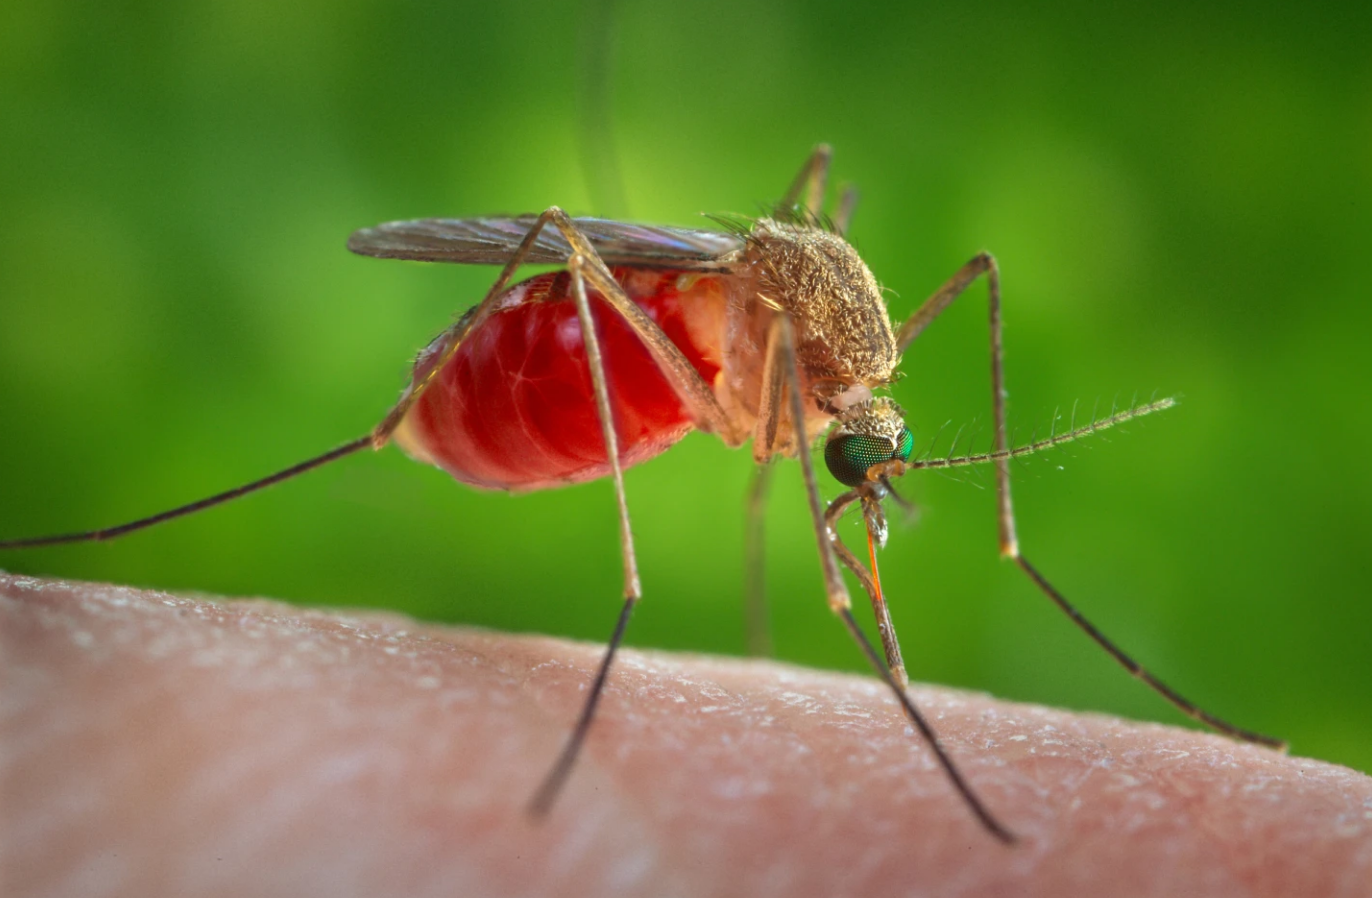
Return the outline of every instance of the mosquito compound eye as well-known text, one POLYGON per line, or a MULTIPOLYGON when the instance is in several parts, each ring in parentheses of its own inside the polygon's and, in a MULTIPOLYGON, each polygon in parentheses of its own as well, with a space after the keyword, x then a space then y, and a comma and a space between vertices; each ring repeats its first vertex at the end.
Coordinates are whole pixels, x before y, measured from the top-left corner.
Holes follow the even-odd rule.
POLYGON ((825 460, 830 473, 840 482, 851 487, 860 486, 866 479, 866 472, 872 465, 891 460, 894 456, 891 441, 884 437, 859 434, 843 434, 832 439, 825 445, 825 460))
POLYGON ((897 447, 892 457, 901 461, 908 461, 912 452, 914 444, 914 440, 913 435, 907 427, 902 427, 897 438, 897 447))

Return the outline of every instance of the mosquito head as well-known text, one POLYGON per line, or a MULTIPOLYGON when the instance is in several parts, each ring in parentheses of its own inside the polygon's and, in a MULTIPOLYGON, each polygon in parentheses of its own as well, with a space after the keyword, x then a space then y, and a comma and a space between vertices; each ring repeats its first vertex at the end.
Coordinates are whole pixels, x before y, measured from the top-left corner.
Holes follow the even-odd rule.
POLYGON ((913 436, 905 424, 902 410, 889 398, 877 398, 847 409, 839 415, 837 427, 830 433, 825 448, 825 460, 830 473, 845 486, 856 487, 866 483, 866 472, 872 465, 895 459, 908 462, 913 446, 913 436))

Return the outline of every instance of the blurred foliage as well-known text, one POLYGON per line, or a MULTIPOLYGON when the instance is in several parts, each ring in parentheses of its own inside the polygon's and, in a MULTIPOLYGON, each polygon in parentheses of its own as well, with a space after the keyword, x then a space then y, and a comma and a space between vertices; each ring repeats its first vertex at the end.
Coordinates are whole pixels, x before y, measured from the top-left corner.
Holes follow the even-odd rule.
MULTIPOLYGON (((1021 538, 1030 557, 1103 628, 1185 694, 1238 723, 1291 738, 1296 752, 1372 769, 1372 605, 1368 598, 1372 470, 1357 460, 1372 438, 1368 399, 1372 291, 1361 265, 1372 236, 1372 16, 1364 6, 1151 5, 1146 13, 1080 2, 1034 13, 1013 2, 836 5, 706 0, 688 4, 620 4, 609 72, 614 126, 597 137, 618 154, 629 215, 690 225, 698 212, 750 212, 779 195, 814 142, 836 146, 836 177, 864 188, 853 235, 901 317, 979 248, 995 250, 1004 268, 1011 413, 1021 439, 1047 426, 1055 407, 1178 393, 1178 410, 1015 469, 1021 538)), ((8 0, 0 19, 0 534, 15 536, 109 525, 250 480, 367 431, 397 394, 413 352, 484 291, 494 272, 357 259, 342 248, 351 229, 394 218, 596 207, 577 145, 587 120, 577 101, 583 11, 572 5, 247 0, 107 5, 8 0)), ((391 450, 354 459, 235 505, 117 542, 5 555, 8 570, 332 605, 386 606, 431 619, 604 640, 619 604, 620 572, 609 483, 517 497, 473 492, 391 450)), ((882 569, 913 676, 1023 699, 1176 723, 1182 718, 1122 672, 997 556, 990 471, 906 482, 923 515, 917 525, 895 528, 882 569)), ((631 645, 739 653, 742 507, 750 456, 698 435, 627 476, 648 596, 630 630, 631 645)), ((796 464, 779 471, 769 521, 770 598, 779 656, 802 663, 861 670, 861 660, 825 607, 796 464)), ((979 286, 917 342, 895 392, 924 442, 944 424, 989 421, 984 292, 979 286)))

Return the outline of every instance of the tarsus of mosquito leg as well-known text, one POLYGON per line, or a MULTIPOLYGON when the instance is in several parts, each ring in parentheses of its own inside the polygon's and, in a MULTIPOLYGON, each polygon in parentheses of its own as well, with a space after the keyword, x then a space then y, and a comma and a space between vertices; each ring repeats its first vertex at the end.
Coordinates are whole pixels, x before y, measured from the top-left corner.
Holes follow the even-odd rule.
POLYGON ((103 529, 58 535, 0 541, 0 550, 32 548, 69 543, 109 540, 171 520, 198 512, 230 501, 297 476, 373 445, 372 435, 368 434, 320 455, 263 478, 200 500, 133 521, 103 529))
POLYGON ((992 815, 962 776, 957 767, 946 753, 931 726, 909 698, 908 692, 899 685, 892 674, 882 663, 873 646, 858 626, 849 608, 843 608, 838 612, 845 625, 873 668, 895 693, 907 716, 919 731, 934 753, 950 780, 985 828, 1006 845, 1015 843, 1018 839, 992 815))
POLYGON ((633 609, 637 601, 636 597, 628 597, 625 601, 578 720, 556 761, 531 799, 527 809, 534 817, 543 817, 548 813, 570 774, 584 742, 603 692, 605 683, 615 655, 621 643, 633 609))
POLYGON ((1021 553, 1015 553, 1013 560, 1052 602, 1132 675, 1146 684, 1189 717, 1231 737, 1285 751, 1288 744, 1283 740, 1236 726, 1204 710, 1181 695, 1156 677, 1111 641, 1054 587, 1039 572, 1021 553))

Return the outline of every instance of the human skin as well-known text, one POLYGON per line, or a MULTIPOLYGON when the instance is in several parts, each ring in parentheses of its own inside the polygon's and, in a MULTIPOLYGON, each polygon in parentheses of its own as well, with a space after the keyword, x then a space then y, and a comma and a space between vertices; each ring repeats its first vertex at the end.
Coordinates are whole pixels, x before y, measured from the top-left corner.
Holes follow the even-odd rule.
POLYGON ((1004 846, 979 827, 878 680, 769 663, 625 650, 619 657, 585 753, 549 817, 532 820, 524 806, 566 737, 602 649, 560 640, 425 625, 391 614, 330 613, 262 601, 214 601, 125 588, 0 575, 0 894, 7 896, 674 896, 1095 895, 1372 896, 1372 777, 1189 730, 1003 702, 978 694, 918 686, 911 690, 973 786, 1020 842, 1004 846))

